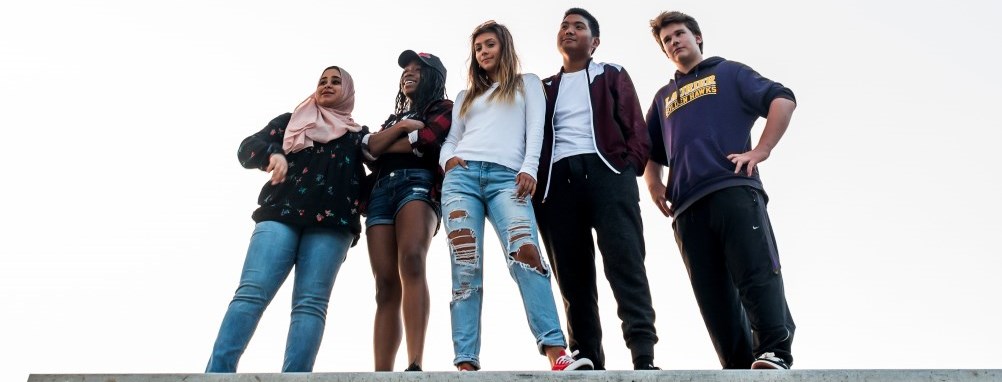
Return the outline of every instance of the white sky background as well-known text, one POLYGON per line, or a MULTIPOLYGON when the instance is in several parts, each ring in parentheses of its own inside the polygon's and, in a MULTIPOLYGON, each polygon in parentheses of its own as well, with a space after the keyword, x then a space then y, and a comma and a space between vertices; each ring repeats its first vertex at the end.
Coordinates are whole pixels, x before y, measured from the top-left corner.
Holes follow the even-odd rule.
MULTIPOLYGON (((740 61, 795 90, 799 103, 788 132, 762 170, 784 266, 787 295, 798 327, 794 349, 797 368, 999 368, 1002 251, 999 244, 1002 187, 996 156, 1002 123, 991 110, 998 107, 1000 6, 997 2, 886 4, 853 0, 816 2, 529 2, 451 2, 439 7, 426 2, 245 2, 13 1, 0 4, 0 107, 4 140, 0 243, 0 380, 24 380, 29 373, 195 373, 203 370, 222 316, 235 288, 252 227, 250 216, 267 174, 239 167, 235 155, 238 143, 311 93, 324 66, 344 66, 357 81, 356 120, 375 128, 392 112, 398 77, 397 55, 406 48, 440 55, 449 69, 448 92, 452 98, 464 87, 470 31, 491 18, 510 26, 525 71, 548 77, 561 67, 555 35, 565 9, 581 5, 598 17, 603 35, 595 59, 624 65, 633 77, 644 110, 674 69, 652 39, 646 22, 662 10, 679 9, 696 17, 704 32, 706 53, 740 61)), ((660 215, 641 186, 649 271, 660 339, 655 362, 665 369, 719 369, 666 218, 660 215)), ((314 371, 369 371, 372 367, 373 282, 363 239, 351 252, 336 281, 325 339, 314 371)), ((547 361, 535 352, 522 307, 493 235, 487 235, 483 363, 486 370, 545 370, 547 361)), ((453 370, 448 310, 450 292, 448 251, 440 233, 432 244, 427 265, 433 304, 424 360, 426 370, 453 370)), ((240 372, 280 371, 292 288, 285 288, 268 309, 240 365, 240 372)), ((607 284, 600 280, 608 368, 631 368, 607 284)), ((401 346, 396 369, 406 368, 406 350, 401 346)))

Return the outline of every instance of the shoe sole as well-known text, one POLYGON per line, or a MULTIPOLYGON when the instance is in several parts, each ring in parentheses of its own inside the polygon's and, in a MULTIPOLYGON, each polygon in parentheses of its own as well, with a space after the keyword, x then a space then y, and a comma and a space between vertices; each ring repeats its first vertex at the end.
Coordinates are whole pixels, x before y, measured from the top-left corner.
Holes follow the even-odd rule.
POLYGON ((789 368, 784 367, 780 364, 767 360, 756 360, 751 364, 751 369, 756 369, 760 370, 764 369, 766 370, 771 369, 786 370, 789 368))
POLYGON ((565 371, 582 370, 594 370, 594 365, 590 360, 586 359, 580 359, 572 363, 562 370, 565 371))

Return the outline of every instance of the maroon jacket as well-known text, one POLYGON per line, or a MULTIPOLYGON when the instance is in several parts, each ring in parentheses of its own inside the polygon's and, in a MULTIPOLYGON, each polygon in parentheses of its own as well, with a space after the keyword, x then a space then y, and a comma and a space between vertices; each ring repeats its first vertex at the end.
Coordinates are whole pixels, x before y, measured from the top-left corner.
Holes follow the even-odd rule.
MULTIPOLYGON (((638 177, 643 174, 650 153, 651 143, 646 123, 632 80, 624 68, 619 65, 590 61, 586 69, 590 84, 589 89, 592 114, 592 131, 595 145, 599 155, 612 171, 619 173, 626 171, 630 165, 638 177)), ((563 69, 559 73, 543 80, 544 90, 546 97, 546 114, 544 128, 544 136, 537 179, 538 183, 535 198, 537 202, 544 201, 547 194, 554 146, 553 116, 563 69)))

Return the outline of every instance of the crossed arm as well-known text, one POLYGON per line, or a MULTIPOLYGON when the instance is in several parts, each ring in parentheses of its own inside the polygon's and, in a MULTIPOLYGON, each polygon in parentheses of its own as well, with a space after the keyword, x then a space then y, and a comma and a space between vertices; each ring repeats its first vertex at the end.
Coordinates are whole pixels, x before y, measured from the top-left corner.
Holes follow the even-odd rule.
POLYGON ((371 135, 368 140, 368 151, 372 156, 377 157, 386 153, 408 153, 412 152, 412 145, 407 135, 414 131, 424 128, 426 126, 421 121, 409 119, 405 119, 395 124, 389 128, 371 135))

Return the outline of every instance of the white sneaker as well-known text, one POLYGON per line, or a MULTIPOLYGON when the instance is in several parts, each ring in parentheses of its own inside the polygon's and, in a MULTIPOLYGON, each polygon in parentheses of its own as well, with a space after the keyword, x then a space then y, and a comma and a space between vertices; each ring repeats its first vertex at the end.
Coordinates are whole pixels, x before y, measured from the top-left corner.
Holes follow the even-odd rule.
POLYGON ((789 367, 783 359, 778 357, 772 352, 765 352, 758 357, 751 365, 751 369, 789 369, 789 367))

